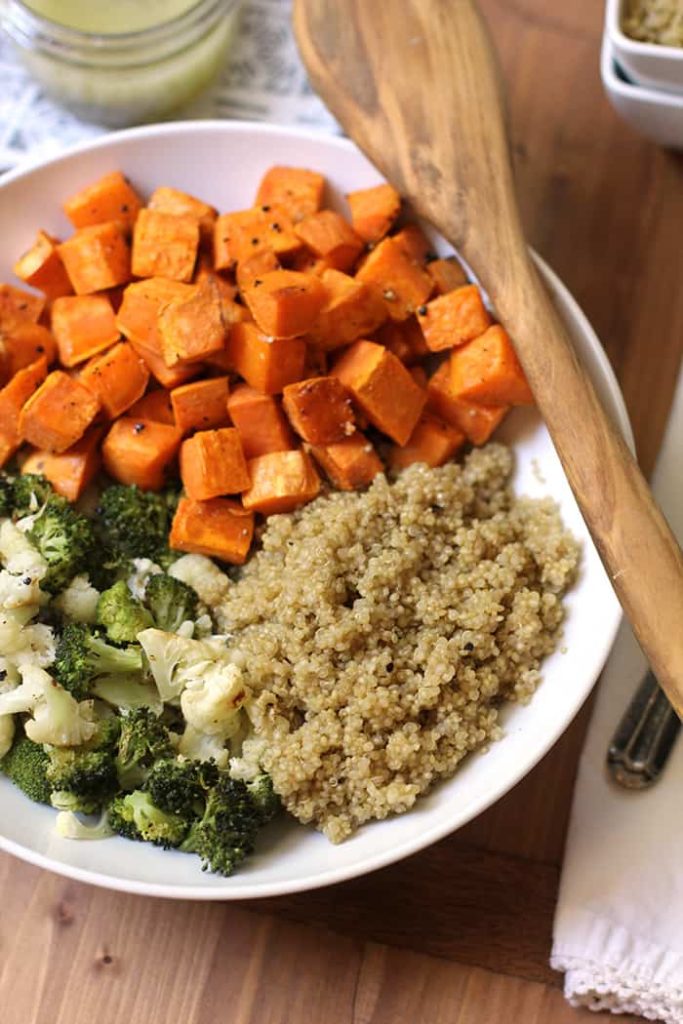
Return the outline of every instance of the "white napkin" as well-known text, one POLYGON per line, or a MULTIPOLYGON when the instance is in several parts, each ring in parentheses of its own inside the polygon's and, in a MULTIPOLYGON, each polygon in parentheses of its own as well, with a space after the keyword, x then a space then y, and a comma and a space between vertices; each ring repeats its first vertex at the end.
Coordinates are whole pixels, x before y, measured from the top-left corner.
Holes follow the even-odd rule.
MULTIPOLYGON (((651 790, 625 791, 609 781, 605 768, 606 750, 615 727, 647 666, 629 627, 623 624, 603 675, 594 713, 579 768, 555 922, 551 965, 565 974, 565 994, 571 1004, 618 1013, 631 1013, 673 1024, 683 1024, 683 732, 660 779, 651 790)), ((683 372, 653 480, 654 491, 679 539, 683 538, 683 372)))

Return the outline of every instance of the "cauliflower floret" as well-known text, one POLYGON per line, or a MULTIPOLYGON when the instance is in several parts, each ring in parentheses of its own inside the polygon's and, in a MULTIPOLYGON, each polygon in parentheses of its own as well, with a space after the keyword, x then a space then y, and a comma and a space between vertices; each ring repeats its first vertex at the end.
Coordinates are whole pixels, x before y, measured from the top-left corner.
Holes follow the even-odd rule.
POLYGON ((168 702, 178 698, 187 684, 195 679, 201 680, 206 673, 211 671, 216 660, 216 653, 213 647, 206 642, 193 639, 153 628, 149 628, 138 633, 137 640, 141 645, 148 661, 151 672, 163 701, 168 702))
POLYGON ((35 615, 38 609, 34 605, 4 610, 0 607, 0 650, 6 658, 22 650, 24 643, 23 632, 27 624, 35 615))
POLYGON ((127 579, 128 588, 136 599, 141 600, 144 598, 145 592, 149 578, 153 575, 162 574, 164 571, 160 566, 148 558, 135 558, 130 561, 133 567, 133 571, 127 579))
POLYGON ((19 713, 28 713, 33 717, 25 723, 26 736, 37 743, 48 743, 55 746, 78 746, 92 738, 97 727, 92 701, 77 702, 74 697, 60 686, 42 669, 33 664, 19 666, 22 683, 14 689, 0 695, 0 716, 19 713))
POLYGON ((214 668, 200 679, 196 678, 188 682, 181 696, 181 709, 187 723, 199 732, 228 739, 239 727, 240 719, 237 713, 244 703, 248 695, 242 671, 235 665, 217 663, 214 668))
POLYGON ((13 664, 17 667, 27 664, 32 664, 42 668, 47 668, 55 661, 57 641, 53 629, 42 622, 24 626, 20 634, 21 647, 15 650, 11 657, 13 664))
POLYGON ((244 739, 240 755, 230 759, 230 773, 233 778, 246 782, 251 781, 263 773, 262 761, 267 745, 266 738, 251 735, 244 739))
POLYGON ((23 607, 33 605, 36 609, 48 597, 41 592, 38 578, 34 575, 16 575, 4 570, 0 570, 0 607, 7 609, 23 607))
POLYGON ((15 728, 13 715, 7 714, 0 717, 0 759, 4 757, 11 748, 14 736, 15 728))
POLYGON ((38 580, 43 579, 47 572, 48 566, 46 561, 17 526, 7 518, 0 523, 0 560, 11 574, 25 577, 29 576, 38 580))
POLYGON ((54 607, 66 618, 72 621, 88 624, 95 624, 97 604, 100 595, 98 590, 92 585, 87 574, 82 574, 74 577, 70 583, 52 602, 54 607))
POLYGON ((226 768, 228 764, 230 753, 225 744, 225 740, 219 736, 205 734, 198 731, 188 724, 180 740, 177 752, 183 756, 195 760, 214 760, 219 768, 226 768))
POLYGON ((230 585, 230 581, 226 574, 222 571, 206 556, 195 554, 186 554, 173 563, 168 570, 169 575, 181 580, 193 588, 202 602, 212 608, 219 604, 224 597, 230 585))

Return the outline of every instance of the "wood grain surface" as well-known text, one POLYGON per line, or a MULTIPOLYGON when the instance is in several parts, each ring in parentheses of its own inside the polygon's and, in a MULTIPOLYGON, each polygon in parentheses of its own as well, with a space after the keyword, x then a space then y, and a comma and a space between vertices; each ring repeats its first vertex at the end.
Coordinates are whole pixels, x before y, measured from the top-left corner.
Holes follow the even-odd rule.
MULTIPOLYGON (((528 777, 480 818, 430 850, 366 878, 313 893, 246 905, 189 904, 124 896, 73 883, 0 855, 0 1020, 5 1024, 345 1024, 589 1024, 596 1016, 567 1007, 561 995, 561 979, 548 969, 552 918, 575 769, 590 710, 585 708, 555 747, 528 777)), ((635 430, 642 467, 650 472, 661 440, 683 347, 683 294, 680 288, 680 231, 683 188, 683 158, 655 149, 619 122, 601 91, 598 66, 603 5, 594 0, 550 5, 546 0, 481 0, 501 55, 508 86, 516 168, 527 236, 570 287, 595 326, 620 379, 635 430)))

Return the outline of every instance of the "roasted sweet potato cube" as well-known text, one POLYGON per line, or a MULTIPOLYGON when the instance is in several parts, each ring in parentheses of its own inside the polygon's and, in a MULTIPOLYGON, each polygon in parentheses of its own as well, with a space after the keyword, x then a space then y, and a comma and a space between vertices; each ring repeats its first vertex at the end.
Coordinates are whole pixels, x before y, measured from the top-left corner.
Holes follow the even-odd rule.
POLYGON ((55 300, 51 308, 51 328, 58 346, 60 362, 65 366, 72 367, 83 362, 114 344, 120 337, 113 308, 108 298, 101 295, 82 295, 80 296, 65 296, 55 300))
POLYGON ((61 452, 75 444, 83 435, 95 418, 100 408, 99 400, 84 384, 60 370, 56 370, 49 374, 45 380, 24 405, 19 416, 18 429, 20 437, 37 447, 52 452, 61 452))
POLYGON ((63 204, 64 211, 74 227, 78 229, 107 222, 115 222, 125 230, 129 230, 133 225, 142 206, 142 201, 129 182, 120 171, 115 171, 105 175, 99 180, 76 193, 63 204))
POLYGON ((117 224, 111 222, 107 222, 80 229, 71 237, 57 247, 59 255, 66 269, 74 291, 77 295, 88 294, 109 289, 128 282, 131 275, 130 250, 117 224))
POLYGON ((347 195, 351 211, 352 226, 358 235, 366 242, 375 243, 381 240, 391 228, 400 211, 401 201, 399 194, 391 185, 386 183, 352 192, 347 195))
POLYGON ((534 398, 509 336, 502 326, 495 324, 468 344, 452 353, 450 361, 452 386, 455 395, 468 401, 475 401, 483 405, 534 405, 534 398))
POLYGON ((196 219, 199 225, 200 237, 203 242, 211 242, 213 235, 213 230, 217 215, 216 209, 198 198, 171 187, 161 186, 154 190, 147 204, 148 209, 174 215, 190 216, 196 219))
MULTIPOLYGON (((256 197, 256 205, 262 208, 266 207, 280 206, 287 211, 294 223, 318 211, 322 205, 325 181, 321 174, 305 169, 281 166, 274 166, 269 169, 260 182, 256 197)), ((267 208, 264 212, 270 212, 267 208)))
POLYGON ((436 418, 426 412, 420 419, 406 444, 402 446, 393 445, 389 459, 391 467, 395 470, 403 469, 415 463, 424 463, 431 467, 441 466, 451 458, 465 443, 467 439, 462 430, 436 418))
POLYGON ((138 277, 160 277, 187 283, 192 280, 199 244, 199 223, 196 217, 188 214, 179 215, 146 208, 140 211, 133 231, 132 266, 133 274, 138 277))
POLYGON ((410 374, 414 381, 422 388, 427 388, 428 380, 427 374, 423 366, 419 365, 414 365, 409 367, 410 374))
POLYGON ((340 379, 352 393, 355 400, 372 424, 399 444, 406 444, 421 414, 427 398, 426 392, 416 384, 403 364, 390 352, 380 345, 365 340, 355 342, 341 357, 332 370, 332 374, 340 379))
POLYGON ((428 400, 427 408, 443 420, 462 430, 470 441, 476 445, 483 445, 490 437, 509 411, 509 406, 487 407, 459 398, 454 392, 449 361, 444 361, 430 379, 427 386, 428 400))
POLYGON ((221 351, 225 345, 225 329, 218 290, 210 281, 193 287, 193 292, 186 297, 173 300, 160 311, 158 321, 159 333, 163 358, 169 367, 179 362, 190 362, 200 361, 221 351))
POLYGON ((322 257, 318 257, 308 249, 302 248, 287 258, 287 264, 288 268, 303 273, 321 276, 327 270, 334 269, 330 261, 322 257))
POLYGON ((442 295, 461 287, 467 285, 467 276, 465 270, 455 257, 436 259, 428 262, 426 268, 433 280, 437 294, 442 295))
POLYGON ((50 331, 42 325, 27 320, 16 322, 12 327, 0 328, 0 382, 7 382, 21 369, 30 365, 44 355, 49 366, 57 356, 57 345, 50 331))
POLYGON ((175 423, 184 434, 199 430, 208 430, 225 425, 228 421, 228 377, 217 377, 192 382, 173 389, 170 395, 175 423))
POLYGON ((247 509, 260 512, 266 515, 289 512, 316 497, 320 488, 320 479, 307 453, 301 450, 266 453, 248 461, 248 468, 251 480, 251 486, 242 496, 243 505, 247 509))
POLYGON ((279 339, 272 339, 262 333, 254 323, 245 322, 235 324, 231 329, 227 347, 229 363, 249 385, 268 394, 278 394, 287 385, 301 379, 303 375, 306 352, 306 344, 301 338, 279 339))
POLYGON ((203 364, 196 362, 192 363, 178 362, 172 367, 167 366, 162 356, 153 350, 131 339, 130 343, 140 357, 144 361, 155 380, 165 388, 171 389, 187 382, 200 374, 203 368, 203 364))
POLYGON ((4 330, 17 324, 27 321, 38 322, 45 306, 45 300, 32 293, 8 284, 0 284, 0 329, 4 330))
POLYGON ((415 316, 411 316, 407 319, 399 322, 395 321, 388 321, 379 328, 375 335, 375 340, 382 344, 406 365, 412 365, 428 354, 428 349, 421 329, 415 316))
POLYGON ((319 277, 286 270, 275 270, 263 275, 249 287, 244 290, 243 297, 256 323, 264 333, 273 338, 289 338, 304 335, 313 323, 325 299, 325 291, 319 277))
POLYGON ((76 444, 60 453, 54 453, 42 450, 36 450, 30 453, 22 465, 21 474, 35 474, 45 476, 56 492, 72 502, 77 501, 98 472, 101 464, 99 444, 103 431, 102 427, 95 426, 90 428, 76 444))
POLYGON ((360 281, 334 269, 327 269, 322 274, 321 279, 325 292, 325 300, 314 322, 307 332, 311 342, 321 349, 328 351, 347 345, 359 338, 372 334, 387 319, 385 305, 372 288, 360 281))
POLYGON ((223 214, 218 217, 214 229, 214 265, 217 270, 232 270, 238 262, 243 261, 263 249, 268 249, 279 256, 293 252, 302 245, 294 232, 291 218, 285 209, 279 206, 270 206, 266 209, 260 206, 249 209, 223 214))
POLYGON ((170 468, 178 452, 182 435, 175 427, 150 420, 139 419, 131 416, 122 416, 114 422, 103 442, 102 453, 105 470, 114 480, 126 485, 135 485, 144 490, 158 490, 165 486, 170 468))
POLYGON ((305 218, 294 226, 295 234, 316 256, 323 258, 338 270, 347 271, 354 265, 364 248, 364 242, 347 221, 339 214, 331 210, 322 210, 305 218))
POLYGON ((310 446, 311 452, 334 486, 341 490, 355 490, 369 485, 376 476, 384 471, 383 465, 369 440, 357 430, 353 435, 339 442, 325 446, 310 446))
POLYGON ((196 501, 182 496, 173 520, 169 541, 170 547, 174 550, 204 555, 234 564, 243 564, 246 560, 253 537, 254 527, 254 513, 245 510, 238 502, 223 498, 217 498, 205 501, 196 501))
POLYGON ((227 407, 230 417, 240 436, 245 456, 247 460, 270 452, 288 450, 295 447, 294 436, 277 399, 245 384, 240 384, 230 394, 227 401, 227 407))
POLYGON ((127 411, 130 416, 174 426, 176 425, 169 391, 165 387, 147 392, 127 411))
POLYGON ((21 442, 18 425, 21 409, 43 382, 47 374, 47 360, 42 356, 32 364, 18 371, 0 391, 0 468, 15 453, 21 442))
POLYGON ((418 264, 405 254, 393 238, 385 238, 369 254, 356 276, 372 287, 383 300, 389 317, 393 320, 401 321, 406 319, 425 303, 432 291, 433 283, 428 273, 418 264))
POLYGON ((273 251, 269 249, 261 249, 237 263, 236 272, 236 278, 238 287, 241 292, 259 282, 263 275, 281 269, 279 260, 273 251))
POLYGON ((217 286, 221 298, 232 302, 237 295, 238 289, 235 283, 222 273, 214 269, 212 255, 205 250, 200 248, 193 276, 193 283, 198 284, 204 281, 210 281, 217 286))
POLYGON ((199 501, 228 494, 236 494, 250 488, 250 479, 238 431, 233 426, 221 429, 201 431, 184 441, 180 453, 180 468, 183 485, 189 497, 199 501))
POLYGON ((116 319, 119 330, 129 341, 145 346, 161 356, 161 341, 158 328, 159 315, 166 306, 174 300, 188 297, 193 294, 193 286, 162 278, 151 279, 130 284, 124 291, 121 305, 116 315, 116 319))
POLYGON ((324 445, 333 444, 351 435, 356 430, 351 398, 351 394, 338 378, 329 376, 319 376, 289 385, 283 390, 283 406, 291 424, 297 433, 306 441, 315 445, 324 445))
POLYGON ((408 258, 420 264, 425 264, 432 254, 431 244, 417 223, 410 223, 392 236, 393 240, 408 258))
POLYGON ((101 405, 109 419, 114 419, 126 411, 143 396, 148 384, 150 375, 148 367, 129 342, 120 342, 103 354, 89 361, 79 378, 99 399, 101 405))
POLYGON ((436 352, 452 348, 466 343, 482 334, 491 323, 491 317, 484 305, 479 288, 475 285, 466 285, 435 298, 417 310, 418 320, 427 345, 430 351, 436 352))
POLYGON ((58 241, 42 230, 37 233, 35 242, 20 258, 13 267, 16 276, 31 286, 41 291, 51 300, 72 293, 71 282, 57 250, 58 241))

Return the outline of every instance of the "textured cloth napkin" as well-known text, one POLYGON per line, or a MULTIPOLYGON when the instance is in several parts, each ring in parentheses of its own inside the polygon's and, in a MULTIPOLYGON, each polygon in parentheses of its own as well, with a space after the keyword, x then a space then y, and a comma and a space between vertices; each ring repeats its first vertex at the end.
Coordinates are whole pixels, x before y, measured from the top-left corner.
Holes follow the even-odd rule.
MULTIPOLYGON (((594 713, 579 768, 554 928, 552 967, 565 973, 565 993, 571 1004, 620 1013, 631 1013, 673 1024, 683 1024, 683 736, 682 732, 662 776, 650 791, 625 791, 610 781, 605 770, 606 751, 614 729, 647 667, 629 627, 623 624, 603 675, 594 713)), ((653 480, 654 492, 679 540, 683 538, 683 372, 653 480)))

